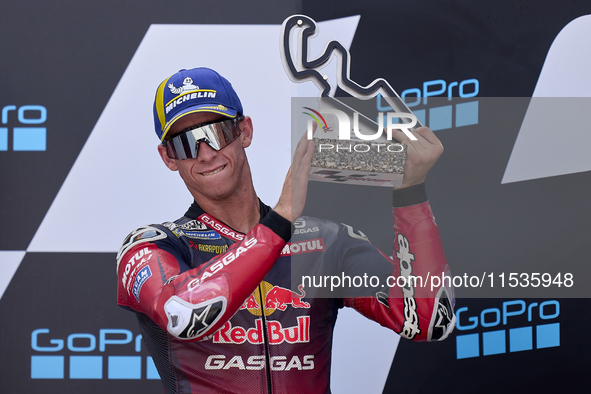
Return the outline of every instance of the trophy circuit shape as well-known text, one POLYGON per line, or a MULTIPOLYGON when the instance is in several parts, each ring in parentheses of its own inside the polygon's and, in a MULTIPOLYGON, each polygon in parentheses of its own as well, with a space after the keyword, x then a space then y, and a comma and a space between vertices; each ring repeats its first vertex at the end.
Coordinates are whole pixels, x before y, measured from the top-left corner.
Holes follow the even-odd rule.
POLYGON ((316 146, 309 179, 318 181, 379 186, 399 186, 403 180, 406 155, 406 148, 392 138, 392 129, 399 129, 406 133, 411 139, 416 140, 410 131, 422 126, 416 117, 386 80, 379 78, 364 87, 350 79, 350 67, 351 57, 348 51, 342 44, 335 40, 326 43, 320 55, 314 59, 309 58, 310 41, 319 34, 315 20, 303 15, 294 15, 287 18, 282 25, 280 41, 280 50, 283 66, 289 78, 296 83, 311 81, 318 87, 319 93, 317 98, 292 98, 292 106, 298 106, 308 117, 308 138, 312 138, 312 120, 315 120, 322 131, 317 131, 314 140, 316 146), (377 117, 369 115, 368 100, 384 99, 394 112, 379 113, 377 117), (322 69, 327 66, 333 56, 337 59, 337 74, 335 84, 330 82, 328 76, 321 73, 322 69), (350 96, 344 97, 334 97, 337 87, 350 96), (400 119, 401 123, 394 123, 394 119, 400 119))

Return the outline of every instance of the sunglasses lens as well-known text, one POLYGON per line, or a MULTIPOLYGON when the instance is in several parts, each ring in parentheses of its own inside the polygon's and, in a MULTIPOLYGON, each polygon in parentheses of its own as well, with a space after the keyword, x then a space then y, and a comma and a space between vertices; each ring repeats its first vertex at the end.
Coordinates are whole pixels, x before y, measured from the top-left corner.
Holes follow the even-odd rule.
POLYGON ((203 141, 215 150, 219 151, 232 142, 240 135, 240 130, 236 124, 236 120, 230 119, 187 130, 180 134, 165 142, 168 157, 174 159, 181 160, 197 158, 198 153, 199 143, 203 141))

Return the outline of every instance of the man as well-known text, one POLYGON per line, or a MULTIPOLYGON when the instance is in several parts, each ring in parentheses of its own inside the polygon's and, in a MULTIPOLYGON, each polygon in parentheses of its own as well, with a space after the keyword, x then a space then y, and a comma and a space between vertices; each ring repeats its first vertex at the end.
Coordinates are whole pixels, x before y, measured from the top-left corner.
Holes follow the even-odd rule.
MULTIPOLYGON (((450 289, 417 285, 410 280, 398 287, 392 282, 386 287, 387 276, 408 280, 413 276, 441 275, 448 272, 437 228, 424 192, 423 182, 427 173, 442 152, 442 145, 430 130, 423 128, 416 131, 417 141, 409 141, 401 131, 394 136, 408 146, 406 173, 402 187, 394 192, 394 213, 396 236, 394 263, 369 243, 363 234, 346 225, 300 216, 303 211, 314 143, 303 139, 298 145, 278 203, 273 210, 257 199, 245 150, 253 139, 253 126, 231 84, 216 72, 206 68, 180 71, 161 83, 157 90, 154 111, 156 133, 163 142, 157 149, 167 168, 179 173, 195 201, 184 216, 174 222, 141 227, 127 237, 118 255, 118 305, 136 312, 143 337, 162 379, 166 393, 329 393, 330 359, 333 329, 338 309, 347 306, 412 340, 440 340, 448 336, 454 326, 453 299, 450 289), (370 273, 380 277, 380 286, 333 295, 319 292, 312 296, 310 286, 298 281, 296 271, 314 277, 336 272, 351 276, 370 273)), ((158 191, 165 204, 175 204, 174 197, 158 191)))

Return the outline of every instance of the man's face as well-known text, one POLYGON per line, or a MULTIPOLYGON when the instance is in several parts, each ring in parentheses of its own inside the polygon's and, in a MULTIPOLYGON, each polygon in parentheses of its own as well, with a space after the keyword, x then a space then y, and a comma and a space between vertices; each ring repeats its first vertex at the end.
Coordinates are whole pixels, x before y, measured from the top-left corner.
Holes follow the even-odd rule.
MULTIPOLYGON (((229 197, 246 186, 245 182, 251 182, 246 163, 247 163, 244 148, 250 145, 252 131, 250 119, 246 117, 238 126, 244 131, 237 139, 219 151, 217 151, 204 142, 199 143, 198 155, 196 159, 176 160, 168 158, 163 147, 159 147, 160 153, 166 165, 172 170, 178 170, 189 191, 197 198, 201 196, 208 199, 221 200, 229 197)), ((185 129, 192 126, 229 119, 218 114, 203 112, 185 116, 174 123, 168 134, 168 139, 180 133, 185 129)))

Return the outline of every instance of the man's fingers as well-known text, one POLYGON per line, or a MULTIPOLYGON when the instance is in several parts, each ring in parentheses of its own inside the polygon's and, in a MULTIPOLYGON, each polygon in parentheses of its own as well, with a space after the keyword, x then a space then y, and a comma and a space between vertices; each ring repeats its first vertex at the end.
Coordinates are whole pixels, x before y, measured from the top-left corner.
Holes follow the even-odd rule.
POLYGON ((301 180, 301 182, 306 182, 307 184, 308 175, 310 171, 312 158, 314 153, 314 149, 315 147, 313 141, 307 141, 302 144, 302 148, 300 152, 302 156, 294 156, 294 160, 292 166, 294 172, 294 176, 301 180))
MULTIPOLYGON (((293 164, 299 168, 300 164, 309 165, 311 162, 315 147, 313 140, 307 140, 307 133, 306 131, 299 141, 294 154, 293 160, 293 164)), ((314 130, 316 129, 316 125, 314 123, 314 130)))
POLYGON ((427 148, 430 143, 424 137, 422 133, 417 133, 417 130, 423 129, 421 128, 415 130, 409 131, 417 140, 412 140, 405 132, 399 129, 394 129, 393 137, 405 145, 407 144, 412 145, 416 145, 427 148))
POLYGON ((404 132, 402 130, 398 129, 393 129, 393 133, 392 136, 401 143, 405 141, 411 141, 410 137, 404 132))
POLYGON ((443 150, 443 146, 441 142, 429 128, 425 127, 422 127, 410 132, 418 139, 416 140, 411 140, 406 136, 404 132, 398 130, 400 134, 393 134, 393 138, 399 139, 400 135, 401 144, 415 147, 417 151, 422 152, 427 151, 431 151, 435 149, 442 152, 443 150), (401 137, 404 136, 405 138, 401 137))
POLYGON ((305 162, 309 161, 306 159, 311 159, 314 152, 314 142, 310 140, 310 141, 307 140, 302 142, 300 149, 301 157, 301 162, 305 162))
MULTIPOLYGON (((306 130, 303 134, 298 143, 298 145, 303 141, 308 139, 307 137, 308 131, 306 130)), ((312 135, 314 135, 317 129, 317 124, 315 123, 313 123, 312 135)))
POLYGON ((308 142, 312 142, 307 139, 307 131, 306 131, 299 140, 294 153, 294 162, 296 159, 296 157, 300 157, 304 156, 308 148, 308 142))
POLYGON ((280 199, 275 209, 280 215, 293 222, 302 214, 305 204, 308 180, 312 158, 314 152, 315 146, 313 141, 307 139, 307 133, 304 133, 295 150, 293 160, 287 174, 280 199))
POLYGON ((443 146, 441 142, 433 132, 432 130, 427 127, 421 127, 415 130, 414 131, 414 135, 419 135, 425 139, 425 140, 434 145, 439 145, 443 146))
MULTIPOLYGON (((422 152, 428 149, 431 144, 420 134, 415 133, 417 132, 411 131, 411 132, 418 140, 411 140, 404 132, 400 131, 400 134, 405 135, 406 139, 401 138, 400 140, 401 144, 407 146, 409 150, 409 155, 411 148, 418 152, 422 152)), ((398 135, 393 134, 394 138, 398 139, 398 135)))
MULTIPOLYGON (((404 142, 403 145, 407 147, 407 161, 409 157, 414 157, 418 155, 419 154, 416 145, 408 143, 409 142, 404 142)), ((418 146, 421 151, 423 150, 422 147, 418 146)))

